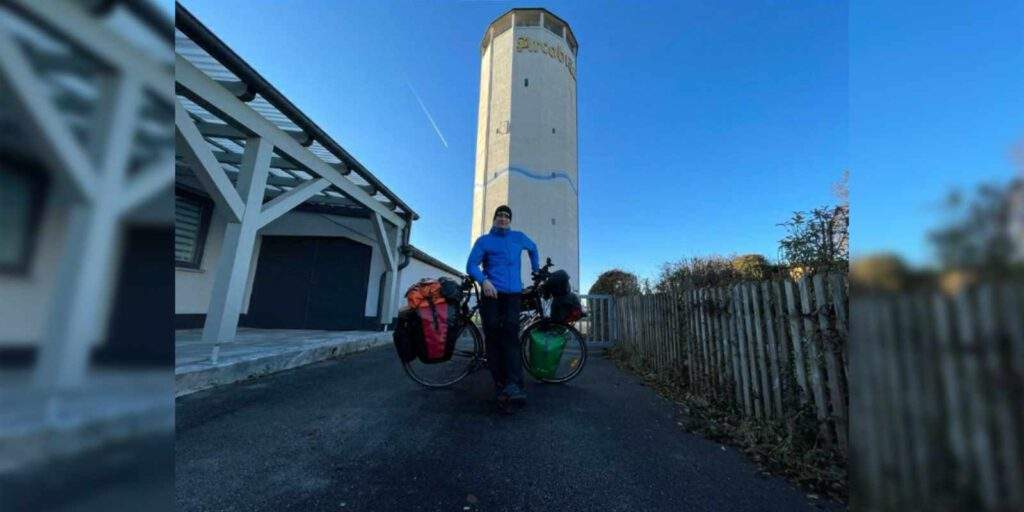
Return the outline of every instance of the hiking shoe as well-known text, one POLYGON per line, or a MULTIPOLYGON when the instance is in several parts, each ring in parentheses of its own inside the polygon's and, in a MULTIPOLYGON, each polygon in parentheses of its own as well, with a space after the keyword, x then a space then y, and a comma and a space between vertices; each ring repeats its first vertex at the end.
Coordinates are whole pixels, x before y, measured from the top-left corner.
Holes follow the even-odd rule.
POLYGON ((504 388, 504 393, 508 395, 509 400, 517 404, 522 405, 526 404, 527 396, 524 390, 514 383, 510 383, 504 388))

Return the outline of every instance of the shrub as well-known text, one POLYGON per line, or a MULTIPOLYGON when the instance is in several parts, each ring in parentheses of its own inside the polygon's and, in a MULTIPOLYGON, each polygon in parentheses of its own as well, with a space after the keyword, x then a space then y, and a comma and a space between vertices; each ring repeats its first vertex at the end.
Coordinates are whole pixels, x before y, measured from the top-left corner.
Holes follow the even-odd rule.
POLYGON ((757 281, 767 279, 771 272, 771 266, 768 261, 764 256, 757 254, 749 254, 733 257, 731 261, 731 265, 737 277, 743 280, 753 280, 757 281))
POLYGON ((851 266, 850 275, 853 284, 864 289, 894 292, 906 288, 911 278, 908 268, 904 261, 897 255, 889 253, 881 253, 856 259, 851 266))
POLYGON ((624 270, 618 269, 612 269, 602 273, 591 287, 588 293, 597 295, 602 294, 617 296, 637 295, 641 293, 640 283, 636 275, 624 270))
POLYGON ((808 212, 795 211, 789 220, 779 225, 787 228, 788 234, 779 241, 779 253, 781 261, 788 267, 805 267, 804 273, 820 269, 846 271, 848 267, 849 253, 848 240, 849 208, 846 204, 837 206, 817 208, 808 212))

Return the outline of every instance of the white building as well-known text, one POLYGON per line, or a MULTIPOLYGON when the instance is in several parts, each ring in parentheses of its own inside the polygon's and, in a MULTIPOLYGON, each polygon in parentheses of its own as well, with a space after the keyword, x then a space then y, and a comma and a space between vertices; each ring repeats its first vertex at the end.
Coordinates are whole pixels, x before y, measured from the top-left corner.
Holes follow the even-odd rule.
POLYGON ((231 342, 239 326, 344 330, 380 328, 394 318, 410 280, 459 273, 408 245, 415 212, 178 3, 171 46, 170 20, 139 3, 119 3, 98 14, 72 4, 23 1, 14 10, 0 5, 0 241, 0 363, 35 361, 36 381, 45 385, 76 386, 98 354, 118 363, 174 364, 174 328, 203 327, 203 341, 231 342))
POLYGON ((35 383, 48 387, 75 386, 83 380, 92 358, 116 363, 173 364, 174 350, 170 314, 173 298, 171 254, 173 133, 174 71, 169 19, 140 2, 111 4, 96 11, 76 2, 37 2, 21 0, 0 5, 0 215, 0 330, 0 364, 35 364, 35 383))
MULTIPOLYGON (((399 286, 399 291, 402 295, 410 286, 423 279, 436 279, 440 277, 447 277, 460 282, 464 277, 464 273, 427 254, 411 245, 405 245, 403 253, 408 256, 408 264, 401 274, 399 286)), ((400 306, 404 300, 399 298, 400 306)))
MULTIPOLYGON (((506 203, 513 209, 513 228, 524 232, 538 244, 542 259, 550 256, 556 266, 569 271, 574 289, 579 289, 578 164, 576 70, 577 42, 568 24, 545 9, 513 9, 496 20, 488 27, 481 45, 481 70, 473 217, 471 229, 471 243, 489 230, 495 208, 506 203)), ((523 282, 529 282, 529 265, 523 262, 523 282)))
POLYGON ((175 327, 203 327, 205 341, 231 341, 237 326, 285 329, 379 329, 393 320, 402 300, 404 272, 425 274, 411 254, 425 255, 408 246, 412 223, 418 217, 408 206, 194 18, 179 5, 176 20, 177 79, 180 110, 175 120, 178 131, 178 161, 176 182, 175 281, 175 327), (246 190, 246 170, 255 163, 265 166, 265 187, 257 194, 246 190), (243 201, 259 210, 250 220, 247 205, 236 213, 230 197, 236 187, 243 201), (252 147, 261 138, 274 146, 272 151, 252 147))

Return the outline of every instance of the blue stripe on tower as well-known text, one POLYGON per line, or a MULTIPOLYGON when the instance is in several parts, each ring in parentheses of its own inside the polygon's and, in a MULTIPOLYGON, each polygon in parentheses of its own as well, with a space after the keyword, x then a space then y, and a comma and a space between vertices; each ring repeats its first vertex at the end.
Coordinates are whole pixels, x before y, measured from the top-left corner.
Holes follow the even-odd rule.
POLYGON ((512 166, 504 168, 491 174, 490 178, 486 181, 485 186, 502 175, 507 172, 515 173, 532 179, 541 180, 548 180, 563 179, 568 183, 574 194, 578 195, 578 191, 575 184, 566 172, 562 171, 551 171, 547 173, 539 173, 525 168, 512 166))

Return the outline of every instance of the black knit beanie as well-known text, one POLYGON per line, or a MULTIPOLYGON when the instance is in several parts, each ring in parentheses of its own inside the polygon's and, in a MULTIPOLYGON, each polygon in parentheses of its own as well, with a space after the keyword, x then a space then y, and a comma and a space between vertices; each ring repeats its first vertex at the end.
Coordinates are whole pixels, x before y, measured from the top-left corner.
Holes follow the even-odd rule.
POLYGON ((504 212, 508 214, 510 221, 512 218, 512 212, 510 208, 506 205, 500 205, 495 211, 494 217, 496 218, 498 213, 500 212, 504 212))

